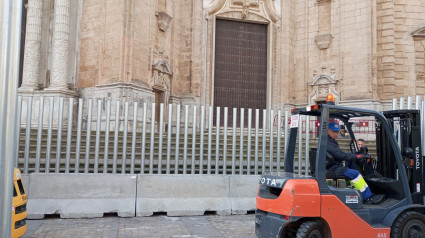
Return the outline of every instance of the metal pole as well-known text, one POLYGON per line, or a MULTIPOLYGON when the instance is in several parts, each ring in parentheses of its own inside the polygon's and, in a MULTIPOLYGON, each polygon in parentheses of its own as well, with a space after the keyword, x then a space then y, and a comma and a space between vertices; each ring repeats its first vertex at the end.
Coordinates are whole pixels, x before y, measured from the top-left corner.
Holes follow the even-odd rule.
POLYGON ((258 175, 258 161, 259 143, 258 139, 259 141, 259 109, 256 109, 255 112, 255 148, 255 152, 254 169, 254 174, 257 175, 258 175))
POLYGON ((195 168, 196 150, 196 106, 193 106, 193 110, 192 133, 192 153, 191 170, 191 174, 194 174, 195 172, 195 168))
POLYGON ((126 173, 126 164, 127 150, 128 132, 128 117, 129 107, 129 103, 127 100, 124 105, 124 129, 122 154, 122 160, 121 169, 121 173, 124 174, 126 173))
POLYGON ((213 116, 213 109, 211 105, 209 108, 209 110, 208 133, 208 142, 207 167, 207 174, 211 174, 211 162, 212 138, 212 134, 213 116))
POLYGON ((170 170, 171 146, 171 141, 172 123, 172 104, 169 104, 168 111, 168 122, 167 145, 167 150, 166 167, 166 174, 170 174, 170 170))
POLYGON ((276 171, 278 172, 280 171, 281 149, 281 112, 282 111, 278 110, 277 115, 277 149, 276 167, 276 171))
POLYGON ((131 157, 130 174, 134 174, 135 163, 135 159, 136 141, 136 136, 137 130, 136 132, 137 126, 137 116, 138 104, 137 102, 133 102, 133 122, 132 127, 133 125, 132 132, 132 140, 131 157))
POLYGON ((216 147, 215 164, 215 173, 216 175, 219 174, 219 152, 220 148, 219 144, 220 140, 220 107, 217 107, 216 112, 216 147))
POLYGON ((184 137, 183 161, 183 174, 186 174, 187 172, 187 158, 188 140, 188 105, 185 105, 184 124, 184 137))
POLYGON ((309 167, 309 162, 310 164, 309 157, 309 153, 310 147, 309 149, 310 137, 310 124, 309 126, 310 120, 310 116, 306 116, 306 127, 305 144, 305 175, 307 176, 309 172, 308 173, 309 167))
POLYGON ((239 175, 242 175, 243 173, 243 168, 244 150, 244 113, 244 108, 241 108, 240 111, 240 143, 239 164, 239 175))
MULTIPOLYGON (((112 173, 115 174, 116 174, 117 169, 118 151, 118 147, 119 129, 119 124, 120 106, 120 101, 116 101, 115 120, 115 129, 114 139, 113 158, 113 164, 112 173)), ((143 137, 143 141, 144 143, 144 139, 143 137)), ((143 150, 142 154, 143 156, 143 152, 144 152, 143 150)), ((142 162, 144 161, 142 158, 142 162)), ((143 162, 142 165, 143 167, 143 162)))
POLYGON ((107 173, 108 162, 109 146, 110 125, 111 106, 111 101, 109 100, 107 100, 106 105, 106 116, 105 135, 104 152, 103 169, 103 173, 107 173))
POLYGON ((73 98, 69 98, 68 119, 67 138, 66 157, 65 173, 69 173, 70 162, 70 158, 72 138, 72 131, 73 113, 73 108, 74 100, 73 98))
POLYGON ((159 135, 158 154, 158 169, 157 173, 160 174, 162 173, 162 163, 163 137, 163 125, 164 105, 163 103, 160 103, 160 107, 159 126, 159 135))
POLYGON ((411 109, 412 99, 411 95, 410 97, 409 95, 407 98, 407 109, 411 109))
POLYGON ((250 175, 251 165, 250 160, 251 162, 251 142, 252 140, 251 135, 252 117, 252 110, 250 107, 248 110, 248 124, 247 141, 247 175, 250 175))
POLYGON ((269 139, 270 137, 269 143, 270 147, 269 148, 269 171, 272 172, 273 172, 273 153, 274 149, 273 132, 274 134, 273 129, 274 114, 273 110, 270 110, 270 116, 269 120, 270 126, 270 132, 269 139))
POLYGON ((43 96, 40 96, 39 100, 38 125, 37 137, 36 152, 35 171, 35 173, 39 173, 40 169, 40 160, 41 150, 42 134, 43 124, 44 98, 43 96))
POLYGON ((51 156, 52 140, 53 119, 54 105, 54 97, 50 97, 49 105, 48 124, 47 146, 46 151, 45 174, 46 173, 50 173, 50 160, 51 156))
POLYGON ((200 147, 199 164, 199 174, 203 174, 203 167, 204 145, 204 129, 205 111, 205 107, 203 106, 201 106, 201 110, 200 127, 200 147))
POLYGON ((222 169, 223 167, 223 172, 224 176, 226 174, 227 166, 226 167, 227 159, 227 132, 228 114, 228 108, 226 107, 224 107, 224 125, 223 142, 223 164, 222 169))
POLYGON ((102 105, 102 100, 100 99, 98 99, 97 104, 97 114, 96 129, 96 133, 95 150, 95 154, 94 169, 94 173, 98 173, 99 158, 100 140, 101 121, 102 105))
POLYGON ((236 131, 237 113, 237 108, 233 108, 233 120, 232 124, 233 128, 232 129, 232 175, 235 175, 235 171, 236 165, 235 166, 236 156, 236 131))
POLYGON ((1 193, 0 206, 0 237, 9 238, 11 234, 10 230, 11 226, 13 177, 13 167, 17 156, 16 149, 16 141, 17 129, 16 124, 17 112, 16 108, 17 98, 17 88, 19 73, 19 55, 22 9, 22 1, 5 0, 1 2, 0 8, 1 22, 1 31, 0 35, 2 44, 0 50, 0 118, 1 122, 0 131, 0 170, 1 178, 0 189, 1 193))

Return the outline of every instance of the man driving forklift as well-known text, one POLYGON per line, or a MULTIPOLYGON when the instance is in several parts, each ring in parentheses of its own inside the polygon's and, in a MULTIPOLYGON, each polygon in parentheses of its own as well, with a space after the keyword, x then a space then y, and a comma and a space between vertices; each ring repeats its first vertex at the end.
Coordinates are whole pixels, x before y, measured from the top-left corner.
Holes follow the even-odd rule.
POLYGON ((377 204, 383 201, 385 195, 381 194, 377 194, 373 195, 369 187, 363 177, 358 170, 353 169, 346 167, 342 163, 343 161, 352 162, 364 156, 361 154, 356 155, 352 153, 347 153, 342 151, 339 146, 336 140, 340 131, 340 127, 338 123, 333 122, 329 123, 328 130, 328 137, 327 152, 333 157, 328 159, 329 163, 327 163, 326 168, 329 171, 334 174, 335 177, 340 177, 344 176, 348 178, 351 182, 355 188, 362 192, 363 199, 366 204, 377 204))

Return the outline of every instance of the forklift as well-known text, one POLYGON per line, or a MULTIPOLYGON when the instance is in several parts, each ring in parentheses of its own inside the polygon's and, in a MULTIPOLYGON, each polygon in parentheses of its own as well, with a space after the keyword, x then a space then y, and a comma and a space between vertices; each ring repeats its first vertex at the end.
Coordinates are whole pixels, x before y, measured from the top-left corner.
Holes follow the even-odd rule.
POLYGON ((419 110, 395 110, 383 112, 334 105, 333 95, 327 95, 326 103, 292 109, 293 118, 299 118, 301 114, 316 117, 320 122, 319 127, 317 148, 310 148, 310 171, 302 175, 294 171, 297 134, 301 123, 291 122, 288 144, 285 149, 284 170, 263 174, 260 180, 256 200, 255 223, 255 232, 258 238, 323 238, 349 238, 425 238, 424 174, 421 136, 421 118, 419 110), (375 126, 376 152, 375 165, 377 173, 372 176, 364 176, 365 181, 374 194, 382 194, 386 197, 382 202, 375 204, 369 204, 364 202, 360 191, 351 186, 348 180, 344 187, 338 186, 328 181, 345 181, 343 177, 339 178, 327 171, 327 162, 331 156, 327 153, 328 133, 328 126, 330 122, 337 122, 343 127, 350 138, 350 148, 354 154, 359 151, 353 129, 356 125, 351 121, 364 118, 375 120, 375 126))

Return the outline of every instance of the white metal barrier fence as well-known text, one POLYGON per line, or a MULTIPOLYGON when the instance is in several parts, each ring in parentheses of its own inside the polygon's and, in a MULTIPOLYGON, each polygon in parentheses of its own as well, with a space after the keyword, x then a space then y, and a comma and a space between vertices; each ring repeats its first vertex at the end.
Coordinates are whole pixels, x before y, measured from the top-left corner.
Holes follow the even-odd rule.
POLYGON ((42 97, 19 97, 18 102, 20 131, 18 141, 19 158, 16 165, 23 169, 23 173, 88 173, 195 174, 260 174, 266 171, 281 170, 287 127, 280 128, 276 125, 288 125, 288 112, 285 111, 217 108, 215 116, 212 107, 204 107, 173 105, 161 105, 133 102, 126 102, 103 100, 63 98, 42 97), (220 123, 220 113, 224 113, 224 122, 220 123), (232 122, 228 122, 229 113, 232 113, 232 122), (276 114, 277 124, 273 124, 276 114))

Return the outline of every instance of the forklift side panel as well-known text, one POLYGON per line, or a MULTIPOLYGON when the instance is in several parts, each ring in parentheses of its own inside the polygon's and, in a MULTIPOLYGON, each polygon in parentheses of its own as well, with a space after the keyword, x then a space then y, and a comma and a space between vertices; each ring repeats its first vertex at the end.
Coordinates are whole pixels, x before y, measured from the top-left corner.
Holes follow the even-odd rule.
MULTIPOLYGON (((282 215, 290 216, 305 217, 316 217, 320 216, 320 194, 317 181, 313 179, 293 179, 286 182, 279 197, 275 199, 271 199, 263 198, 257 195, 257 209, 282 215)), ((265 185, 259 185, 262 186, 267 186, 265 185)))
POLYGON ((390 237, 390 227, 386 228, 376 228, 372 227, 366 222, 362 219, 349 208, 342 203, 335 195, 322 195, 322 212, 321 217, 327 221, 331 230, 332 237, 346 237, 344 238, 353 237, 372 238, 381 237, 390 237))

